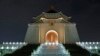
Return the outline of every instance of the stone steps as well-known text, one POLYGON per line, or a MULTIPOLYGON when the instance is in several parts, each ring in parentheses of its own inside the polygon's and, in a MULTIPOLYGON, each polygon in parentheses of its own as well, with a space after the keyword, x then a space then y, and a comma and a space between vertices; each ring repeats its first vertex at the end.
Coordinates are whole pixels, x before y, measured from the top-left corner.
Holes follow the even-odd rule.
MULTIPOLYGON (((32 55, 33 50, 36 50, 40 46, 40 44, 28 44, 28 45, 22 47, 21 49, 19 49, 12 53, 10 54, 7 54, 3 56, 29 56, 32 55)), ((71 56, 90 56, 90 53, 88 51, 82 48, 81 47, 76 45, 76 44, 63 44, 67 51, 68 50, 71 56)), ((62 54, 57 54, 62 56, 62 54)), ((51 56, 52 56, 52 53, 51 56)), ((49 54, 50 55, 50 54, 49 54)), ((54 54, 53 54, 54 55, 54 54)), ((56 56, 56 55, 55 56, 56 56)))

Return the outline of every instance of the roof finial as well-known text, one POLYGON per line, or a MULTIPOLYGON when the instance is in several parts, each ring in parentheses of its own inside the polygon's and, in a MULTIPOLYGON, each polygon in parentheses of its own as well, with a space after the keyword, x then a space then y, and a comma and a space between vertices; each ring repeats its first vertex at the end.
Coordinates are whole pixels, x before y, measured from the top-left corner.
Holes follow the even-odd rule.
POLYGON ((57 13, 57 12, 52 4, 49 8, 50 9, 46 12, 49 13, 57 13))

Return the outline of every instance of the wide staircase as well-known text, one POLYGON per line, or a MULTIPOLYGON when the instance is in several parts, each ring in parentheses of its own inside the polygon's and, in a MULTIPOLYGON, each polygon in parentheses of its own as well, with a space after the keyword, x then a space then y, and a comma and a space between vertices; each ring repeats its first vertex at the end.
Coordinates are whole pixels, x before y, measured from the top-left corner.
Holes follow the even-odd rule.
MULTIPOLYGON (((39 51, 35 51, 35 50, 38 50, 39 46, 40 46, 40 44, 27 44, 26 46, 24 46, 23 47, 10 54, 7 54, 3 56, 35 56, 36 53, 39 53, 39 51)), ((63 44, 64 47, 66 48, 66 54, 68 54, 69 52, 70 56, 90 56, 90 53, 86 49, 83 49, 83 48, 75 44, 63 44)), ((60 53, 61 51, 60 52, 58 50, 60 50, 60 49, 58 49, 58 50, 56 49, 54 52, 52 49, 49 49, 49 51, 51 51, 51 53, 59 52, 59 53, 62 54, 60 53)), ((47 51, 40 52, 40 53, 43 53, 47 51)), ((54 47, 49 47, 49 48, 54 48, 54 47)), ((61 47, 61 49, 64 49, 61 47)), ((49 56, 52 56, 52 55, 49 55, 49 56)), ((62 53, 64 53, 63 51, 62 53)), ((44 49, 46 48, 46 47, 44 49)), ((62 45, 61 45, 62 46, 62 45)), ((60 47, 59 48, 60 48, 60 47)), ((50 53, 49 53, 50 54, 50 53)))
POLYGON ((62 44, 58 43, 59 44, 50 43, 48 44, 41 44, 36 51, 32 51, 34 52, 30 55, 33 56, 70 56, 70 55, 69 51, 65 49, 65 48, 62 44))

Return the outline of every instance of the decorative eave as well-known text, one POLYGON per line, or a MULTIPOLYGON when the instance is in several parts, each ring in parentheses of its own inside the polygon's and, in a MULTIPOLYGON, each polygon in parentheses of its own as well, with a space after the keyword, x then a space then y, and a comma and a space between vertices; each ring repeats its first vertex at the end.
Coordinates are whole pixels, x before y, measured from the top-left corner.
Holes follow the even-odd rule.
POLYGON ((36 17, 35 18, 35 19, 40 20, 40 18, 53 19, 57 19, 62 17, 63 18, 65 19, 63 20, 70 20, 70 17, 69 17, 65 15, 61 12, 55 13, 50 13, 42 12, 42 14, 41 14, 36 17))

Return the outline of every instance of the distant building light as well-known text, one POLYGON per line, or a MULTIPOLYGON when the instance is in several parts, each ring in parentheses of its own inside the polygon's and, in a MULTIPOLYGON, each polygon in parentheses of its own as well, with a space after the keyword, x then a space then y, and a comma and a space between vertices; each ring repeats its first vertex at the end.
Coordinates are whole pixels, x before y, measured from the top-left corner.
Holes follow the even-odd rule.
POLYGON ((99 42, 96 42, 96 44, 99 44, 99 42))
POLYGON ((92 44, 92 42, 89 42, 89 44, 92 44))
POLYGON ((26 42, 23 42, 23 44, 26 44, 26 42))
POLYGON ((81 42, 78 43, 81 44, 81 42))
POLYGON ((12 44, 12 42, 9 42, 9 44, 12 44))
POLYGON ((55 42, 53 42, 52 45, 55 45, 55 42))
POLYGON ((54 43, 57 45, 58 45, 58 42, 54 43))
POLYGON ((58 18, 58 19, 62 20, 64 18, 62 17, 58 18))
POLYGON ((84 44, 84 42, 81 43, 84 44))
POLYGON ((46 43, 45 41, 45 45, 48 45, 47 41, 46 43))
POLYGON ((19 42, 19 44, 22 44, 22 42, 19 42))
POLYGON ((85 42, 85 44, 88 44, 88 42, 85 42))
POLYGON ((98 49, 97 45, 96 47, 95 45, 95 49, 98 49))
POLYGON ((13 45, 11 48, 12 49, 14 49, 13 45))
POLYGON ((0 49, 4 49, 3 45, 0 49))
POLYGON ((51 45, 50 41, 48 44, 51 45))
POLYGON ((92 49, 91 45, 89 48, 90 49, 92 49))
POLYGON ((41 20, 42 20, 46 19, 42 17, 41 20))
POLYGON ((95 42, 92 43, 95 44, 95 42))
POLYGON ((17 49, 17 47, 12 46, 11 49, 17 49))
POLYGON ((19 44, 17 41, 16 44, 19 44))
POLYGON ((13 44, 16 44, 14 41, 13 44))
POLYGON ((6 49, 10 49, 11 48, 7 46, 6 49))

